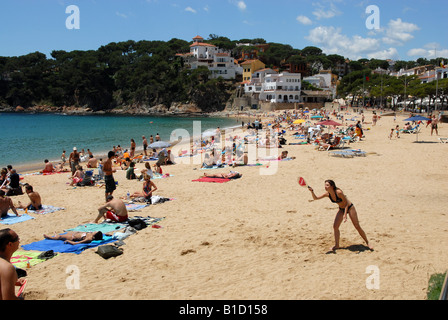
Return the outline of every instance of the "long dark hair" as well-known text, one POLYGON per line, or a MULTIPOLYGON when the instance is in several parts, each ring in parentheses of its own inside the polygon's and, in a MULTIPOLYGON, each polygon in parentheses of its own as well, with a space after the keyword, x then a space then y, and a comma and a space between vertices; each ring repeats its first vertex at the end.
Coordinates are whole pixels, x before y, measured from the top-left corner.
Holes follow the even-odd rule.
POLYGON ((335 182, 332 180, 325 180, 325 183, 329 183, 332 188, 333 186, 333 190, 335 191, 339 188, 337 188, 335 182))

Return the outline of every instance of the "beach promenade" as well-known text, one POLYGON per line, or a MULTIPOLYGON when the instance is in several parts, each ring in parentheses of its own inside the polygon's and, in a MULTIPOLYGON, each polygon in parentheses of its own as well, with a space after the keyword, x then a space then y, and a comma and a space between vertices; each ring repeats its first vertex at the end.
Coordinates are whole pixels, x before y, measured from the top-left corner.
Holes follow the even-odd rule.
MULTIPOLYGON (((293 131, 286 131, 287 144, 278 151, 287 150, 294 160, 273 162, 263 161, 261 166, 201 170, 200 164, 179 164, 161 167, 170 177, 153 180, 158 188, 156 194, 173 200, 147 207, 136 212, 130 212, 130 216, 165 218, 157 223, 161 228, 146 228, 124 240, 123 255, 106 260, 95 253, 97 249, 88 249, 80 254, 64 253, 28 269, 28 282, 25 298, 60 300, 130 299, 135 300, 164 299, 256 299, 303 300, 307 299, 394 300, 425 300, 430 274, 445 272, 448 268, 446 249, 448 245, 448 161, 448 144, 440 143, 438 137, 448 137, 448 123, 439 124, 439 135, 430 135, 431 128, 424 123, 416 141, 416 134, 400 134, 400 138, 388 139, 389 131, 398 124, 402 128, 409 113, 399 113, 395 122, 392 116, 381 117, 376 125, 372 125, 372 112, 366 111, 364 129, 365 138, 346 147, 366 151, 366 157, 336 157, 311 145, 288 145, 294 142, 293 131), (355 205, 360 222, 375 251, 368 250, 349 219, 341 225, 341 249, 333 253, 327 253, 334 243, 333 224, 338 205, 327 199, 310 202, 312 197, 308 189, 298 186, 297 179, 302 176, 318 195, 324 193, 324 180, 333 179, 355 205), (242 173, 242 178, 223 183, 192 182, 205 173, 228 173, 230 169, 242 173), (74 266, 78 272, 79 289, 66 285, 74 266), (259 171, 277 165, 276 174, 262 175, 259 171)), ((31 184, 42 196, 43 204, 66 209, 44 215, 32 215, 34 219, 9 226, 20 236, 21 245, 43 240, 43 234, 61 233, 65 230, 95 220, 98 207, 104 204, 104 189, 96 186, 74 188, 67 185, 69 172, 51 175, 26 175, 21 182, 31 184)), ((118 170, 114 175, 119 184, 113 196, 120 197, 141 190, 142 182, 125 179, 125 171, 118 170)), ((26 195, 12 197, 15 204, 29 202, 26 195)), ((139 163, 135 165, 138 172, 145 164, 139 163)))

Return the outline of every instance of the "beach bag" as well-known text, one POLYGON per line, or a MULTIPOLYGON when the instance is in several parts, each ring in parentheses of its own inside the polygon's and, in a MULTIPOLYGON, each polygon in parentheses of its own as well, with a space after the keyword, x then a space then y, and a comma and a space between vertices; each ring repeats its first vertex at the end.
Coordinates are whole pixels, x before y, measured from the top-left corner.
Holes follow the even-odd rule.
POLYGON ((128 221, 129 226, 130 226, 137 230, 141 230, 147 227, 146 223, 141 219, 137 218, 128 221))
POLYGON ((111 245, 105 245, 98 247, 98 248, 96 252, 98 254, 105 259, 109 259, 109 258, 118 256, 122 254, 123 252, 123 251, 115 246, 111 245))

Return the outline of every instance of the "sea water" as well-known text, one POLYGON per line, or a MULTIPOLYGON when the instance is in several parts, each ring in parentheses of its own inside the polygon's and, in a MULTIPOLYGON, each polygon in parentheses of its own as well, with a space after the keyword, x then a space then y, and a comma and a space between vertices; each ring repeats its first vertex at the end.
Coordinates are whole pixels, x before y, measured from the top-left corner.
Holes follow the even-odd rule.
POLYGON ((155 139, 156 133, 160 136, 162 141, 170 141, 172 132, 177 129, 185 129, 192 137, 199 124, 201 133, 214 130, 218 127, 222 129, 240 126, 240 121, 234 118, 196 117, 159 117, 138 115, 134 116, 112 115, 74 115, 52 114, 32 114, 0 113, 0 128, 1 132, 0 145, 0 169, 10 164, 14 167, 29 167, 40 163, 43 169, 45 159, 56 162, 60 160, 61 153, 65 150, 67 159, 73 148, 77 147, 78 151, 89 149, 95 155, 107 154, 113 147, 119 145, 123 148, 129 148, 131 143, 130 138, 134 139, 138 150, 142 150, 142 136, 146 137, 149 143, 151 134, 155 139))

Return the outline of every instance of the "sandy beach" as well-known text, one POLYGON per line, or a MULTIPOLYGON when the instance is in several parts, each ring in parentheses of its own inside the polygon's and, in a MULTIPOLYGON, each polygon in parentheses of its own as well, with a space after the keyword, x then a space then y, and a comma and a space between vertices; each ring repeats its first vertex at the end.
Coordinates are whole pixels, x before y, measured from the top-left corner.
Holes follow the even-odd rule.
MULTIPOLYGON (((400 139, 388 137, 391 128, 398 124, 402 128, 409 113, 399 113, 395 122, 393 116, 383 116, 374 127, 371 123, 372 112, 365 111, 364 139, 349 146, 367 152, 366 157, 345 158, 332 156, 326 151, 319 151, 312 145, 290 145, 294 131, 286 131, 287 144, 278 151, 287 150, 293 161, 262 162, 264 166, 245 166, 234 169, 243 174, 242 178, 225 183, 192 182, 205 172, 212 173, 228 172, 233 169, 200 170, 200 164, 179 164, 162 167, 171 177, 153 180, 158 188, 155 194, 174 200, 150 206, 129 215, 165 218, 157 224, 162 228, 146 228, 124 240, 123 255, 106 260, 96 254, 96 248, 86 250, 80 254, 64 253, 28 269, 28 282, 25 298, 31 300, 92 300, 107 299, 156 300, 251 299, 306 300, 310 299, 337 300, 425 300, 430 275, 447 271, 448 223, 447 215, 448 195, 448 144, 439 143, 439 137, 448 137, 448 123, 439 124, 439 135, 430 135, 430 127, 424 124, 416 142, 416 134, 401 134, 400 139), (365 244, 349 220, 341 225, 341 249, 333 253, 327 253, 334 243, 332 224, 338 207, 327 199, 311 202, 311 193, 296 182, 301 175, 318 195, 324 192, 324 180, 333 179, 355 205, 361 225, 375 250, 366 250, 365 244), (79 269, 79 289, 68 288, 67 279, 70 275, 67 271, 72 265, 79 269), (365 285, 375 269, 379 288, 365 285), (268 175, 259 173, 268 166, 278 166, 276 174, 268 175)), ((93 220, 97 214, 97 208, 104 203, 104 187, 69 187, 68 173, 51 175, 26 175, 21 182, 31 184, 42 196, 43 204, 66 209, 44 215, 32 215, 35 219, 8 226, 18 233, 22 245, 42 240, 44 234, 61 233, 65 230, 93 220)), ((141 189, 142 183, 136 180, 126 180, 124 171, 119 170, 113 175, 119 184, 113 195, 120 197, 141 189)), ((29 203, 26 195, 12 197, 14 202, 29 203)), ((137 163, 136 169, 143 168, 144 163, 137 163)))

